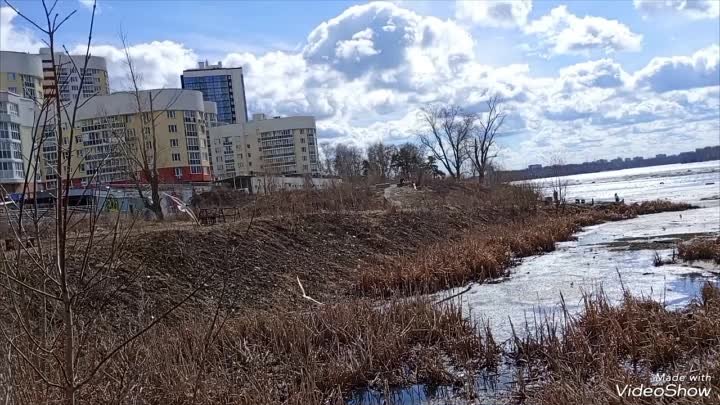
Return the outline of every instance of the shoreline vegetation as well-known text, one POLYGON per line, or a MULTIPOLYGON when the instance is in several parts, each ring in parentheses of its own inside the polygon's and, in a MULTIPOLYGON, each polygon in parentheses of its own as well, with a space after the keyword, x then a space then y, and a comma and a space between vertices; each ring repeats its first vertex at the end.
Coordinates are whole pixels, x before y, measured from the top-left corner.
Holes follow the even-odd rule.
MULTIPOLYGON (((466 317, 454 301, 433 303, 424 295, 469 283, 503 278, 518 258, 552 251, 558 241, 570 240, 581 227, 653 213, 691 209, 689 205, 659 201, 631 204, 546 206, 530 187, 500 185, 489 188, 459 182, 439 181, 395 197, 401 204, 389 203, 381 190, 346 187, 279 193, 265 197, 205 196, 197 200, 212 207, 212 201, 233 201, 242 214, 236 222, 204 227, 175 222, 138 228, 121 249, 100 249, 87 268, 93 270, 117 261, 102 282, 117 286, 112 309, 104 308, 102 322, 95 318, 78 319, 93 335, 86 343, 94 349, 78 359, 78 368, 90 367, 119 340, 131 335, 175 304, 176 297, 191 297, 162 322, 119 352, 118 359, 93 378, 79 396, 80 403, 264 404, 344 404, 350 394, 365 389, 385 390, 415 384, 458 387, 470 397, 477 372, 496 370, 510 353, 525 363, 549 361, 535 353, 548 342, 517 338, 512 354, 492 337, 491 328, 466 317)), ((11 389, 10 395, 20 403, 43 403, 59 399, 60 392, 54 389, 38 390, 36 375, 14 356, 0 384, 11 389)), ((96 307, 103 297, 89 292, 77 303, 91 314, 101 313, 96 307)), ((589 316, 603 316, 619 309, 593 301, 586 306, 589 316)), ((128 232, 136 223, 118 220, 107 223, 128 232)), ((26 302, 27 309, 42 314, 39 302, 26 302)), ((560 371, 544 366, 551 380, 560 371)), ((517 395, 538 395, 528 387, 517 395)), ((552 334, 552 342, 560 346, 561 336, 552 334)), ((116 241, 101 238, 99 244, 112 244, 116 241)), ((31 347, 19 338, 15 344, 31 347)))

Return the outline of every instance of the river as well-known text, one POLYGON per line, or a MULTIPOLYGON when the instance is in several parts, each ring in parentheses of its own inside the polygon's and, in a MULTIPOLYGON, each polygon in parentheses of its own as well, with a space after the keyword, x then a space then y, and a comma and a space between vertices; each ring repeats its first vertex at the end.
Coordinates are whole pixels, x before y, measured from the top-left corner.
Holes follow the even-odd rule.
MULTIPOLYGON (((704 262, 668 264, 657 268, 652 263, 656 252, 663 258, 672 257, 674 244, 698 234, 720 235, 720 161, 698 163, 660 166, 567 176, 567 198, 601 201, 612 201, 615 193, 627 203, 645 200, 664 199, 695 204, 702 208, 681 212, 671 212, 648 215, 624 221, 606 223, 586 228, 577 234, 577 240, 559 243, 553 252, 523 259, 506 278, 492 283, 471 284, 469 290, 458 298, 466 312, 479 322, 488 322, 497 341, 502 343, 511 337, 511 323, 520 329, 537 314, 559 315, 561 294, 570 312, 581 310, 583 294, 602 291, 613 300, 620 299, 624 288, 635 294, 654 297, 672 308, 683 306, 696 296, 705 281, 719 282, 720 266, 704 262)), ((420 386, 395 392, 396 398, 388 403, 401 404, 468 404, 458 399, 431 399, 420 386)), ((379 396, 366 393, 362 404, 382 403, 379 396)), ((439 299, 465 290, 468 285, 436 294, 439 299)), ((484 401, 471 403, 496 403, 491 394, 484 401)))

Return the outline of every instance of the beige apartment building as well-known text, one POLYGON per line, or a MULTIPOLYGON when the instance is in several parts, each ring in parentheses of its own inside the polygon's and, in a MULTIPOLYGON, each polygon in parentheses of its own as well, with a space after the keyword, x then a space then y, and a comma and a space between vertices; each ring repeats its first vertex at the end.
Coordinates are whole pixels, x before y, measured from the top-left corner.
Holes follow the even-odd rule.
POLYGON ((254 114, 251 120, 244 124, 223 125, 211 129, 210 135, 213 160, 214 177, 217 181, 241 176, 274 175, 318 175, 318 151, 315 119, 311 116, 278 117, 268 118, 263 114, 254 114))
MULTIPOLYGON (((6 190, 20 191, 18 184, 24 183, 24 173, 29 166, 29 161, 40 156, 41 160, 38 176, 39 188, 44 188, 45 182, 56 178, 54 165, 57 157, 57 143, 52 122, 52 113, 38 121, 43 100, 54 94, 55 71, 52 66, 49 49, 43 48, 36 54, 6 51, 0 51, 0 184, 4 185, 6 190), (44 135, 42 141, 42 150, 38 150, 39 138, 33 142, 33 126, 47 124, 45 128, 39 131, 44 135), (15 138, 19 133, 19 139, 15 138)), ((109 91, 107 68, 104 58, 90 56, 85 67, 85 55, 67 55, 56 52, 55 56, 58 69, 59 96, 64 105, 71 106, 77 98, 82 101, 98 95, 107 95, 109 91), (81 87, 80 83, 80 75, 84 71, 86 76, 81 87)))
POLYGON ((3 90, 31 100, 42 100, 43 96, 43 70, 41 58, 39 55, 20 52, 4 51, 0 51, 0 91, 3 90))
MULTIPOLYGON (((95 97, 86 102, 78 112, 71 157, 72 181, 75 186, 90 184, 104 185, 121 184, 132 184, 134 175, 144 182, 141 170, 145 164, 152 168, 155 164, 161 183, 208 182, 212 180, 208 143, 209 132, 216 120, 216 111, 214 103, 204 101, 199 91, 176 89, 142 90, 139 95, 141 102, 139 107, 134 92, 121 92, 95 97)), ((51 144, 44 148, 46 181, 54 180, 58 149, 51 144)), ((70 146, 70 132, 66 128, 62 146, 66 152, 70 146)), ((49 138, 55 135, 51 127, 48 132, 49 138)))
MULTIPOLYGON (((90 56, 87 61, 87 66, 85 66, 85 55, 69 55, 55 52, 55 61, 58 73, 57 77, 60 99, 65 104, 72 104, 76 99, 83 100, 96 96, 109 94, 109 84, 106 61, 103 57, 90 56)), ((56 78, 52 66, 52 61, 49 48, 41 48, 39 52, 44 73, 43 82, 45 96, 53 95, 53 83, 56 78)))

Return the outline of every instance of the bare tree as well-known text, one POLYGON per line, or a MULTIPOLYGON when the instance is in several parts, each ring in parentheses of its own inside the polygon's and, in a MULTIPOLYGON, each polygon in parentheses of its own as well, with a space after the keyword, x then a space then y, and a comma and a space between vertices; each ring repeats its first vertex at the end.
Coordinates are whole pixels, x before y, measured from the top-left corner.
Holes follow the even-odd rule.
MULTIPOLYGON (((97 378, 121 351, 146 333, 199 291, 205 280, 185 296, 157 312, 152 320, 103 340, 99 336, 110 327, 113 303, 124 288, 138 280, 143 264, 127 264, 122 258, 129 248, 127 241, 134 222, 124 223, 119 215, 112 220, 108 229, 103 230, 98 225, 103 214, 102 206, 88 210, 78 210, 71 206, 71 181, 76 173, 72 158, 77 150, 76 139, 78 111, 83 107, 79 91, 73 103, 64 104, 60 97, 59 63, 56 55, 58 31, 76 11, 61 16, 55 10, 57 3, 42 0, 44 22, 37 22, 18 11, 10 2, 5 3, 43 34, 50 51, 44 70, 52 74, 44 83, 47 92, 33 129, 35 139, 53 138, 57 145, 53 207, 42 217, 34 216, 35 231, 25 229, 20 218, 5 217, 16 247, 13 251, 0 250, 0 340, 4 345, 2 373, 8 372, 11 386, 6 392, 5 403, 60 403, 74 405, 79 402, 78 395, 84 387, 95 384, 97 378), (16 388, 25 383, 22 393, 16 388)), ((72 69, 80 78, 80 89, 85 80, 90 53, 96 7, 93 6, 83 66, 79 67, 73 62, 72 69)), ((41 156, 36 149, 28 163, 22 190, 28 190, 37 179, 31 168, 38 169, 41 156)), ((38 213, 37 194, 34 194, 35 209, 38 213)), ((83 196, 89 190, 87 185, 82 191, 83 196)), ((23 193, 21 207, 27 197, 23 193)))
POLYGON ((339 143, 334 148, 335 153, 334 160, 334 169, 337 175, 349 179, 353 179, 362 176, 363 172, 363 157, 362 150, 356 146, 339 143))
POLYGON ((420 113, 420 118, 424 131, 419 136, 421 144, 426 147, 434 158, 442 164, 444 168, 451 177, 460 178, 463 172, 463 167, 468 158, 467 150, 475 124, 476 116, 463 110, 461 107, 452 105, 447 107, 431 106, 423 108, 420 113))
POLYGON ((378 180, 383 181, 390 177, 392 173, 392 156, 396 153, 397 149, 394 145, 386 145, 381 142, 377 142, 368 146, 366 150, 368 166, 368 176, 378 180))
POLYGON ((176 92, 172 95, 165 93, 167 99, 161 105, 160 100, 164 90, 141 90, 142 77, 137 70, 133 59, 130 53, 126 35, 122 34, 121 39, 123 47, 127 74, 131 88, 130 92, 134 101, 137 113, 142 117, 143 125, 142 129, 135 139, 130 139, 124 132, 118 137, 125 157, 129 163, 126 174, 134 184, 137 191, 146 208, 153 212, 158 221, 164 219, 161 202, 160 189, 162 178, 158 170, 158 143, 157 134, 158 122, 161 116, 166 115, 181 93, 176 92), (145 185, 150 187, 149 199, 145 194, 145 185))
POLYGON ((324 142, 319 145, 322 158, 320 162, 321 170, 325 175, 331 176, 335 175, 335 148, 328 142, 324 142))
POLYGON ((497 156, 495 152, 496 141, 496 136, 503 124, 506 116, 499 108, 501 101, 497 95, 496 95, 487 100, 488 113, 478 115, 478 125, 473 128, 473 137, 469 151, 469 157, 477 173, 479 182, 483 183, 490 167, 493 159, 497 156))
POLYGON ((548 159, 549 164, 547 165, 550 169, 552 177, 547 180, 544 185, 544 188, 552 193, 553 201, 556 207, 564 206, 566 201, 569 182, 562 172, 562 168, 565 164, 564 159, 558 155, 554 155, 548 159))

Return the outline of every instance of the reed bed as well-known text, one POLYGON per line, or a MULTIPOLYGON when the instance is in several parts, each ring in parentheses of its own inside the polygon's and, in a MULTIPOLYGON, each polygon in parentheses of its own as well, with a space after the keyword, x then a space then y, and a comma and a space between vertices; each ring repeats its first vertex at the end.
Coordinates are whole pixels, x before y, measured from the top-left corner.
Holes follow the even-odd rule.
POLYGON ((549 209, 533 215, 528 215, 501 225, 492 225, 470 230, 457 240, 435 243, 413 254, 390 258, 359 273, 356 289, 358 293, 379 296, 408 295, 433 293, 445 289, 461 286, 469 282, 482 282, 506 276, 515 259, 553 251, 557 242, 572 240, 574 234, 583 227, 609 221, 628 219, 644 214, 689 209, 690 205, 661 201, 652 201, 633 205, 617 204, 591 207, 583 206, 570 206, 563 210, 549 209))
MULTIPOLYGON (((182 321, 158 327, 122 352, 119 358, 82 393, 81 403, 206 404, 227 403, 253 405, 342 404, 352 390, 374 387, 380 388, 419 383, 432 385, 454 384, 460 381, 459 370, 469 375, 479 369, 494 368, 499 360, 500 350, 487 329, 476 325, 462 314, 460 308, 452 303, 434 304, 428 300, 414 299, 387 303, 380 307, 366 300, 334 305, 321 305, 300 312, 277 309, 234 314, 222 309, 214 321, 191 312, 181 316, 182 321)), ((55 401, 57 392, 37 390, 31 375, 18 380, 23 368, 11 363, 11 377, 16 378, 14 395, 24 403, 43 403, 55 401)), ((112 336, 99 336, 97 344, 110 344, 112 336)))
POLYGON ((562 320, 545 319, 528 329, 524 337, 514 336, 511 352, 524 378, 516 387, 516 399, 521 403, 541 405, 582 404, 717 404, 720 387, 718 376, 720 369, 720 288, 708 282, 703 288, 700 297, 683 310, 671 311, 658 302, 626 294, 619 305, 612 305, 605 294, 586 295, 582 314, 574 318, 566 312, 562 320), (661 397, 620 395, 624 386, 653 386, 653 375, 662 374, 685 376, 685 387, 708 388, 712 391, 708 397, 678 395, 661 397), (709 375, 710 381, 695 382, 687 381, 691 375, 709 375))
POLYGON ((678 245, 678 255, 680 259, 688 261, 705 260, 711 260, 720 265, 720 237, 715 239, 707 238, 696 238, 678 245))

